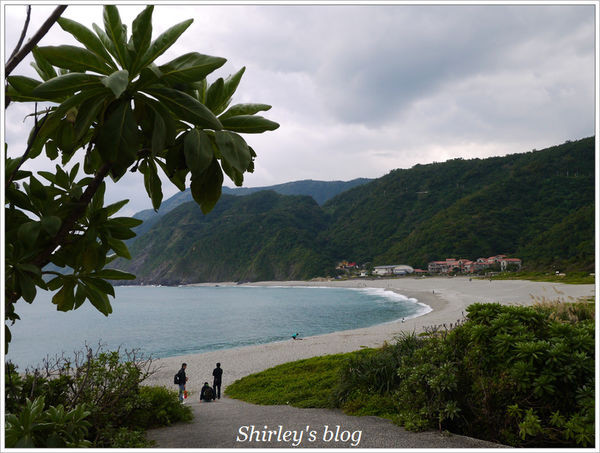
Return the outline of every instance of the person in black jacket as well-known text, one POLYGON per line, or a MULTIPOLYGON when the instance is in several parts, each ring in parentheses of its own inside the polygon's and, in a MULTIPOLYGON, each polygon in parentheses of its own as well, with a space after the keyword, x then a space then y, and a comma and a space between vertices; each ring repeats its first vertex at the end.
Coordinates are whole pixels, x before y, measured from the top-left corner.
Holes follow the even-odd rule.
POLYGON ((213 371, 213 388, 215 393, 215 397, 219 399, 220 399, 221 387, 223 370, 220 368, 221 364, 220 363, 216 363, 216 367, 213 371))
POLYGON ((182 362, 182 366, 178 373, 177 373, 179 389, 179 398, 180 402, 183 402, 184 398, 185 387, 187 380, 186 374, 185 371, 187 364, 182 362))
POLYGON ((205 382, 204 385, 201 390, 200 397, 200 401, 210 402, 215 399, 214 398, 214 391, 208 384, 208 382, 205 382))

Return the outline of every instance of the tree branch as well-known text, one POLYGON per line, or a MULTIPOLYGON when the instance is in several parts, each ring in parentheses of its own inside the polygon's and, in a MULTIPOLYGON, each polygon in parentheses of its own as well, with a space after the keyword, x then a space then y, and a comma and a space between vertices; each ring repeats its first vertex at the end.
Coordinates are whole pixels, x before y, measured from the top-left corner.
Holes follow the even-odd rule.
POLYGON ((29 25, 31 13, 31 5, 27 5, 27 15, 21 34, 18 42, 15 48, 8 59, 13 58, 18 51, 20 49, 26 35, 27 30, 29 25))
POLYGON ((38 43, 47 33, 52 26, 66 9, 68 5, 61 5, 56 8, 40 28, 24 46, 13 56, 11 56, 5 66, 5 77, 7 77, 25 57, 38 43))

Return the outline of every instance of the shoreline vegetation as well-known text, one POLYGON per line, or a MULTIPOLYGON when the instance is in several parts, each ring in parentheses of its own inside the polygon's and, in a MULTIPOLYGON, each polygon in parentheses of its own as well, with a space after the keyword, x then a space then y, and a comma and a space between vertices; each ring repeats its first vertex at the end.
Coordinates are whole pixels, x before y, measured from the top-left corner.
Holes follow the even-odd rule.
POLYGON ((307 359, 280 365, 238 380, 226 389, 229 397, 260 405, 290 405, 294 407, 340 409, 348 415, 383 417, 411 431, 438 430, 514 447, 593 447, 595 436, 595 396, 594 392, 595 348, 595 304, 587 302, 564 303, 543 301, 529 306, 505 306, 498 304, 473 304, 467 308, 467 318, 455 324, 430 327, 420 334, 404 333, 382 347, 307 359))

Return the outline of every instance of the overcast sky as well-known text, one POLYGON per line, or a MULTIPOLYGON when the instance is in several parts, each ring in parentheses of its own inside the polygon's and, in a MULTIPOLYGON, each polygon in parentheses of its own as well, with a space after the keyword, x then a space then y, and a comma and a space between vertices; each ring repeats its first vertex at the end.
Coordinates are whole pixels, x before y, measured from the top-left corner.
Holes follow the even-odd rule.
MULTIPOLYGON (((595 11, 592 3, 577 5, 368 5, 157 5, 153 13, 153 38, 169 27, 191 17, 195 21, 159 62, 193 51, 227 58, 228 63, 208 78, 225 77, 246 65, 246 72, 233 101, 267 103, 274 107, 263 115, 282 125, 274 132, 244 136, 257 153, 255 174, 247 174, 244 186, 256 187, 304 179, 337 180, 383 176, 393 169, 457 158, 483 158, 527 151, 595 135, 595 11)), ((24 116, 32 110, 30 105, 12 103, 5 113, 5 137, 11 157, 23 151, 30 123, 23 123, 24 116)), ((144 192, 141 174, 127 174, 117 192, 113 187, 107 195, 110 202, 125 198, 132 200, 121 213, 132 214, 151 205, 144 192)), ((5 55, 9 55, 16 44, 25 16, 25 6, 4 4, 5 55)), ((92 23, 103 25, 101 5, 70 5, 63 15, 91 27, 92 23)), ((56 24, 40 45, 79 44, 56 24)), ((29 38, 55 6, 33 5, 29 38)), ((145 4, 118 6, 124 23, 129 25, 145 4)), ((37 76, 26 60, 12 74, 37 76)), ((178 190, 168 182, 164 184, 165 200, 178 190)), ((226 176, 225 185, 235 186, 226 176)))

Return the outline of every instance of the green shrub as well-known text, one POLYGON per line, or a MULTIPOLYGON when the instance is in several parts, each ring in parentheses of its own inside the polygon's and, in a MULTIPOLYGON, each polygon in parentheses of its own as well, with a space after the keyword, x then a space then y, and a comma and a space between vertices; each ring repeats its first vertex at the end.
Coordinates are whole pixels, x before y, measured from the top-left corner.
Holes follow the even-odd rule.
POLYGON ((368 349, 349 355, 340 371, 339 382, 334 392, 334 401, 337 406, 342 406, 348 401, 356 397, 356 393, 383 395, 398 387, 400 379, 397 372, 402 356, 417 346, 421 340, 413 334, 402 335, 402 340, 392 345, 386 343, 381 349, 374 350, 368 349))
POLYGON ((27 398, 24 406, 18 416, 14 414, 6 414, 5 439, 6 447, 13 448, 34 448, 38 447, 53 448, 67 448, 90 447, 92 443, 86 438, 90 424, 86 418, 91 413, 85 410, 85 405, 78 405, 73 409, 68 411, 61 405, 44 410, 45 402, 43 397, 39 397, 32 401, 27 398))
POLYGON ((79 438, 70 439, 62 433, 80 433, 72 418, 80 406, 85 408, 85 417, 80 420, 82 430, 85 434, 86 446, 101 448, 111 447, 130 448, 149 446, 144 437, 144 430, 150 427, 167 425, 177 421, 192 420, 191 408, 181 405, 175 392, 159 387, 144 387, 140 385, 151 372, 152 359, 141 359, 136 351, 118 351, 104 352, 101 346, 95 351, 86 346, 86 351, 77 353, 73 361, 62 357, 45 361, 44 367, 20 375, 13 364, 6 363, 6 395, 7 421, 11 421, 11 438, 16 443, 39 446, 45 446, 45 437, 63 446, 67 443, 75 444, 79 438), (29 399, 36 400, 33 407, 29 399))
POLYGON ((191 421, 193 417, 190 407, 179 404, 178 392, 158 386, 143 386, 139 388, 139 393, 135 408, 128 417, 128 424, 134 427, 146 429, 161 426, 166 426, 179 421, 191 421))
POLYGON ((595 437, 594 392, 595 348, 593 312, 589 304, 564 304, 567 308, 552 306, 517 307, 494 304, 477 304, 469 306, 467 320, 456 327, 431 328, 419 336, 412 334, 400 337, 397 343, 367 354, 352 356, 342 368, 340 382, 333 391, 338 406, 356 414, 384 415, 409 429, 416 430, 436 428, 518 447, 587 447, 593 445, 595 437), (389 370, 395 366, 396 376, 392 377, 389 370))

